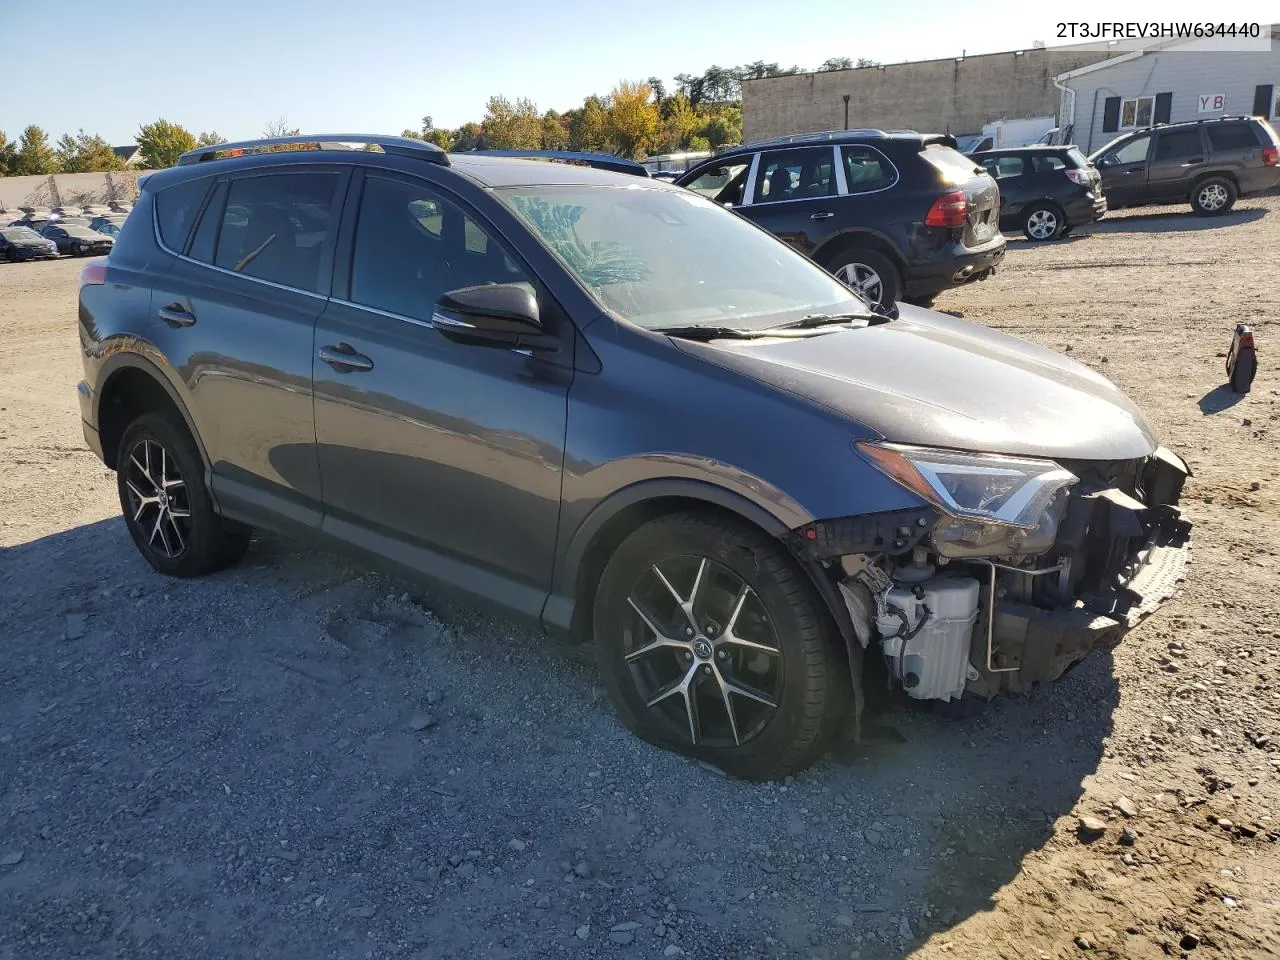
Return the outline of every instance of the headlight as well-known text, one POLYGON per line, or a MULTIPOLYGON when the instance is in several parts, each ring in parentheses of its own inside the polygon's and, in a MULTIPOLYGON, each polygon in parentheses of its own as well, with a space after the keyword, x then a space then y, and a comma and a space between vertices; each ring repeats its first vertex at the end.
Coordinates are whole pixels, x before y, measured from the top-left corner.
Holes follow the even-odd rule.
POLYGON ((928 501, 946 514, 933 531, 933 545, 940 555, 950 557, 1035 555, 1052 547, 1071 487, 1079 478, 1053 461, 1030 459, 890 444, 859 443, 857 448, 888 476, 928 501))

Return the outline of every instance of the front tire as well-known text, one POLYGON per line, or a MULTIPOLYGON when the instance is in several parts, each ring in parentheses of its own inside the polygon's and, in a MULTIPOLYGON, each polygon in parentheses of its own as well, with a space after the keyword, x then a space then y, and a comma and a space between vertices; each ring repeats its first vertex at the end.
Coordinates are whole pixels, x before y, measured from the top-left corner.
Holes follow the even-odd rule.
POLYGON ((1232 208, 1238 196, 1238 191, 1234 182, 1224 177, 1209 177, 1194 186, 1191 196, 1191 205, 1194 212, 1201 216, 1215 216, 1224 214, 1232 208))
POLYGON ((830 616, 793 559, 778 542, 747 524, 690 511, 661 517, 639 527, 617 548, 601 575, 594 612, 594 641, 603 683, 625 725, 644 740, 706 761, 734 775, 751 780, 774 780, 803 769, 817 758, 845 716, 852 687, 830 616))
POLYGON ((1064 227, 1064 218, 1061 211, 1053 204, 1036 204, 1028 210, 1023 218, 1022 230, 1027 239, 1034 242, 1044 242, 1056 239, 1061 235, 1064 227))
POLYGON ((205 485, 203 460, 184 424, 175 423, 171 415, 150 412, 133 421, 123 433, 116 455, 118 490, 126 524, 138 550, 157 572, 183 578, 196 577, 232 564, 243 556, 249 545, 250 530, 223 521, 214 510, 212 498, 205 485))
POLYGON ((888 307, 900 299, 901 279, 896 266, 885 256, 875 251, 864 248, 853 248, 839 251, 825 260, 824 267, 845 285, 855 289, 874 304, 888 307))

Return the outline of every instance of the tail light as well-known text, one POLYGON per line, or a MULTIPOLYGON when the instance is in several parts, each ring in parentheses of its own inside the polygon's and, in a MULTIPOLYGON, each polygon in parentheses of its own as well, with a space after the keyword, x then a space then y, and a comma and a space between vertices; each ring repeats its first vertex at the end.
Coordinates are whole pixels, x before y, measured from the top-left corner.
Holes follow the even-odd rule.
POLYGON ((1069 168, 1065 170, 1067 178, 1078 185, 1087 186, 1093 182, 1093 177, 1087 169, 1069 168))
POLYGON ((102 285, 106 283, 107 265, 106 259, 92 261, 85 265, 80 273, 79 282, 81 287, 92 285, 102 285))
POLYGON ((1274 167, 1280 165, 1280 147, 1274 146, 1264 147, 1261 154, 1262 160, 1265 166, 1274 167))
POLYGON ((955 190, 942 195, 933 203, 925 217, 924 224, 928 226, 941 227, 957 227, 963 225, 968 215, 968 203, 967 198, 963 191, 955 190))

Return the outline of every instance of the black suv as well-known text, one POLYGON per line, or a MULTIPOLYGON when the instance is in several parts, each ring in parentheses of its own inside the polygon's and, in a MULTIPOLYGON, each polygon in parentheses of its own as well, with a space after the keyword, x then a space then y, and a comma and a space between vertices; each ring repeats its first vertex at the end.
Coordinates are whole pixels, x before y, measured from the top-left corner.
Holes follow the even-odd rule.
POLYGON ((140 553, 159 572, 184 578, 217 570, 245 554, 253 526, 351 547, 405 571, 486 599, 553 632, 593 643, 602 679, 624 721, 640 735, 748 777, 779 777, 808 764, 856 709, 863 657, 883 658, 892 681, 917 700, 942 701, 1029 689, 1118 638, 1177 585, 1187 528, 1175 507, 1186 471, 1120 390, 1077 362, 981 326, 907 305, 880 313, 811 261, 721 206, 681 187, 590 167, 442 152, 420 141, 344 135, 205 147, 150 175, 110 257, 84 268, 77 315, 85 376, 78 388, 86 442, 116 473, 125 524, 140 553))
POLYGON ((720 154, 683 174, 675 182, 734 209, 814 260, 873 303, 888 305, 899 299, 927 306, 940 291, 989 276, 1005 256, 1006 242, 997 225, 999 197, 995 182, 973 161, 954 149, 955 141, 948 136, 861 130, 814 134, 750 143, 720 154))
POLYGON ((1002 231, 1020 230, 1031 241, 1049 241, 1065 235, 1076 227, 1094 222, 1106 214, 1107 204, 1100 186, 1100 175, 1076 146, 1037 146, 1001 149, 976 152, 972 156, 996 181, 1000 191, 1001 203, 999 224, 1002 231))
POLYGON ((1280 142, 1275 131, 1264 119, 1253 117, 1227 117, 1208 120, 1159 125, 1138 130, 1115 139, 1089 157, 1101 173, 1103 190, 1110 208, 1189 202, 1195 214, 1216 215, 1230 210, 1238 197, 1280 186, 1280 142))

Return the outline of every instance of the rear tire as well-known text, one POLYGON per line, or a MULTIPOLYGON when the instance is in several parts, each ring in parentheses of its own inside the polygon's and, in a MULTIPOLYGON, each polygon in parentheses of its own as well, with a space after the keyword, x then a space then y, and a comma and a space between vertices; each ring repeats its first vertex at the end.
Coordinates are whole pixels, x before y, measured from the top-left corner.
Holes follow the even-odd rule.
POLYGON ((847 286, 858 289, 862 295, 876 304, 888 307, 900 299, 901 279, 897 268, 884 254, 865 248, 845 248, 826 258, 822 266, 847 286))
POLYGON ((154 569, 163 574, 183 578, 196 577, 225 567, 241 559, 248 547, 252 532, 247 528, 224 521, 214 510, 212 498, 205 484, 203 459, 186 427, 171 414, 149 413, 134 420, 123 432, 116 454, 118 490, 126 524, 137 548, 154 569))
POLYGON ((777 541, 747 524, 699 512, 687 512, 660 517, 639 527, 617 548, 601 575, 594 612, 594 641, 601 677, 625 726, 652 744, 690 755, 747 780, 771 780, 795 773, 811 764, 838 730, 848 707, 852 687, 848 668, 838 651, 843 648, 827 610, 793 559, 777 541))
POLYGON ((1023 217, 1022 228, 1025 237, 1032 242, 1047 242, 1058 238, 1062 233, 1065 221, 1062 212, 1055 204, 1040 203, 1032 206, 1023 217))
POLYGON ((1238 196, 1238 191, 1234 182, 1225 177, 1211 176, 1195 184, 1191 194, 1191 205, 1194 212, 1201 216, 1215 216, 1224 214, 1232 208, 1238 196))

